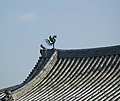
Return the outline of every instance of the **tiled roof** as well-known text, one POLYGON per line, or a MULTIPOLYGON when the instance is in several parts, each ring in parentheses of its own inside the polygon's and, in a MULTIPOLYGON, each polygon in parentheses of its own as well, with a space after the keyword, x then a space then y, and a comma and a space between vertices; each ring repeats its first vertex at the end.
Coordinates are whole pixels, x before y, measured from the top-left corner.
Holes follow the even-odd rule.
POLYGON ((12 94, 15 100, 18 101, 42 101, 40 100, 47 101, 45 100, 52 101, 67 101, 96 100, 120 100, 120 49, 120 45, 116 46, 110 47, 92 49, 70 50, 60 50, 56 49, 52 50, 46 49, 41 50, 42 55, 38 61, 36 65, 30 74, 17 90, 13 91, 12 94))
POLYGON ((6 95, 2 92, 0 92, 0 99, 4 97, 6 95))

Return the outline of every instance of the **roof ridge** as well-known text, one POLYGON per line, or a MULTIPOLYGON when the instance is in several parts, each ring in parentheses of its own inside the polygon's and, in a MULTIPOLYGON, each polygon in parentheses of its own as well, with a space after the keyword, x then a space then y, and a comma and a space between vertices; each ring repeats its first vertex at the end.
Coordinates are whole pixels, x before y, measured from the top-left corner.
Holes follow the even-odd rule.
POLYGON ((120 54, 120 45, 118 45, 116 46, 105 47, 95 48, 81 49, 77 49, 65 50, 57 49, 58 53, 58 57, 61 58, 72 58, 87 57, 91 57, 100 56, 113 55, 120 54))
MULTIPOLYGON (((46 75, 44 74, 48 73, 48 72, 50 69, 51 67, 52 69, 52 65, 56 62, 54 61, 57 61, 57 51, 53 51, 53 55, 52 53, 51 57, 49 57, 44 65, 41 66, 43 67, 41 72, 40 70, 39 72, 33 79, 26 83, 24 84, 26 85, 23 85, 19 88, 12 92, 14 94, 15 94, 14 96, 15 98, 18 93, 18 95, 19 96, 18 92, 19 93, 22 94, 24 93, 22 92, 24 89, 28 89, 25 91, 29 90, 28 91, 32 88, 30 87, 34 85, 32 84, 35 84, 39 79, 41 81, 46 75), (48 71, 47 71, 46 67, 47 69, 49 67, 48 71), (50 65, 51 65, 51 66, 50 67, 50 65)), ((45 62, 45 61, 44 60, 44 62, 45 62)))
MULTIPOLYGON (((23 84, 29 82, 31 80, 33 79, 31 78, 35 78, 33 76, 33 72, 35 74, 37 73, 35 73, 38 68, 37 68, 40 63, 41 65, 42 57, 39 57, 39 58, 32 70, 28 75, 26 79, 23 81, 23 84)), ((35 76, 35 75, 34 74, 34 76, 35 76)))
POLYGON ((72 58, 87 57, 93 57, 100 56, 113 55, 120 54, 120 45, 116 45, 116 46, 101 47, 93 48, 81 49, 48 49, 44 48, 41 50, 40 51, 40 52, 42 56, 42 57, 47 58, 45 57, 50 57, 53 53, 55 50, 58 52, 58 58, 72 58))
POLYGON ((42 56, 40 57, 39 58, 32 70, 24 81, 23 80, 22 87, 24 85, 33 79, 42 69, 43 65, 47 62, 47 57, 49 59, 53 53, 54 51, 55 50, 51 51, 50 52, 47 56, 46 52, 47 54, 47 50, 43 50, 45 49, 41 50, 40 51, 40 52, 42 56))

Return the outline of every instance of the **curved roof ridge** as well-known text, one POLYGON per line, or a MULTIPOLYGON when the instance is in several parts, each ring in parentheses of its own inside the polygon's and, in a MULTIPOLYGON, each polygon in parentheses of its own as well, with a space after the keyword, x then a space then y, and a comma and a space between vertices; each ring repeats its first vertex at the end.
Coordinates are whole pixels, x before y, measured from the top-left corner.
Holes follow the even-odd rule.
POLYGON ((38 73, 39 75, 39 73, 42 69, 44 67, 44 63, 45 65, 48 59, 49 61, 49 59, 53 53, 55 51, 53 50, 51 51, 49 55, 46 56, 46 51, 48 50, 42 49, 44 50, 40 50, 40 52, 42 56, 40 57, 39 58, 32 70, 29 74, 27 78, 26 78, 24 82, 23 80, 23 85, 27 83, 33 79, 34 79, 34 78, 38 73))
POLYGON ((16 90, 12 92, 14 97, 15 98, 22 95, 27 92, 29 92, 29 91, 33 86, 33 85, 39 81, 40 81, 45 77, 48 72, 52 67, 55 62, 56 60, 57 62, 57 51, 53 50, 55 51, 52 51, 53 53, 51 57, 47 59, 49 60, 45 61, 47 62, 43 64, 45 65, 42 66, 42 70, 40 71, 39 72, 34 78, 21 87, 16 90))
POLYGON ((23 80, 23 84, 28 82, 34 78, 37 73, 38 67, 38 65, 42 65, 43 61, 43 59, 44 58, 40 57, 39 58, 32 70, 29 74, 27 78, 26 78, 24 82, 23 80))

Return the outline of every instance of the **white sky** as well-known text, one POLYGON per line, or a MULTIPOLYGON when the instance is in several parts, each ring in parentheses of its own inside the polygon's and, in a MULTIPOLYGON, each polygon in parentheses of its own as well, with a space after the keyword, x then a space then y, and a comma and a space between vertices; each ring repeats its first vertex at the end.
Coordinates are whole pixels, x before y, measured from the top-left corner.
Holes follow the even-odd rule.
POLYGON ((120 45, 120 0, 0 0, 0 88, 2 88, 21 83, 28 75, 29 73, 35 65, 40 55, 39 52, 40 48, 40 44, 42 44, 49 48, 45 43, 44 39, 51 35, 57 34, 57 39, 56 48, 63 49, 81 49, 86 48, 103 47, 116 45, 120 45))

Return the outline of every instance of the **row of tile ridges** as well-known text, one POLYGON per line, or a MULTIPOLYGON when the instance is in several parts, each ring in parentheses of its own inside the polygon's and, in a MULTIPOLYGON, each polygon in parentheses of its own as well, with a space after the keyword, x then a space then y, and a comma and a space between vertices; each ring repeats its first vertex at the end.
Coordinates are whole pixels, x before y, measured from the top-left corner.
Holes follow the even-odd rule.
POLYGON ((0 100, 6 95, 2 92, 0 92, 0 100))
POLYGON ((119 98, 120 96, 120 91, 119 80, 120 60, 120 56, 118 55, 113 55, 109 56, 101 56, 97 57, 79 58, 66 58, 58 59, 58 60, 51 70, 51 72, 46 76, 42 82, 38 82, 33 88, 30 92, 26 93, 25 95, 18 98, 17 101, 28 100, 28 101, 37 100, 37 101, 42 100, 69 100, 85 100, 85 99, 89 100, 93 99, 92 100, 100 99, 99 100, 103 99, 106 100, 111 99, 115 100, 119 98))

